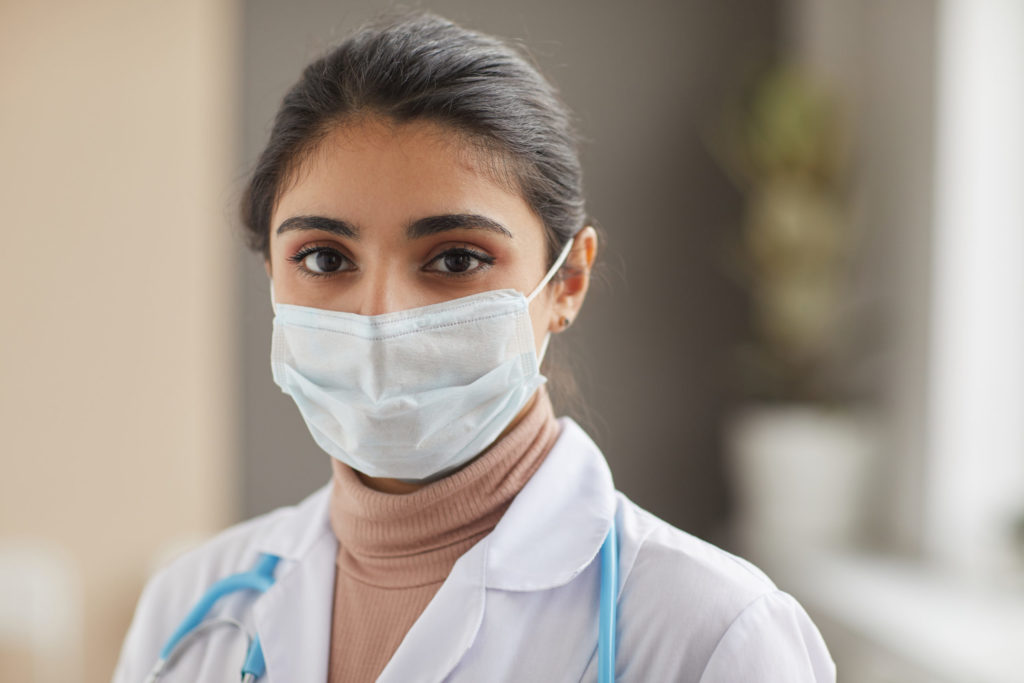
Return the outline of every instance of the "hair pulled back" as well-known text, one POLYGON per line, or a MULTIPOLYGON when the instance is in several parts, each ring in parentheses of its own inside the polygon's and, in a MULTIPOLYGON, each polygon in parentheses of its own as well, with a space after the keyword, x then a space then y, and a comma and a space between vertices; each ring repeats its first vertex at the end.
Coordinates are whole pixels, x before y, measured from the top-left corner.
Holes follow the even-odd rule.
POLYGON ((493 157, 491 166, 515 188, 538 216, 546 227, 549 267, 562 246, 585 225, 581 170, 576 139, 568 110, 550 83, 516 50, 496 38, 469 30, 429 12, 414 12, 369 24, 308 66, 284 98, 273 125, 268 144, 260 156, 241 201, 242 220, 251 247, 269 257, 270 219, 278 198, 306 158, 335 127, 359 115, 381 115, 399 123, 428 120, 450 127, 493 157))

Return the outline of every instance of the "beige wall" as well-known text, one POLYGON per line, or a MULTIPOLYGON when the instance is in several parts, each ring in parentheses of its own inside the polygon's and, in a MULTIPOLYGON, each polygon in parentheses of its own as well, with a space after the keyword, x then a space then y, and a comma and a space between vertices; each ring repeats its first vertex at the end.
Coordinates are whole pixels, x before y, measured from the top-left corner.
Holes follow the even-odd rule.
MULTIPOLYGON (((229 521, 236 506, 232 353, 235 341, 231 317, 234 257, 227 217, 234 158, 236 10, 233 0, 164 2, 129 0, 37 3, 5 1, 0 3, 0 205, 2 244, 0 251, 0 550, 20 539, 42 539, 66 551, 78 574, 84 602, 84 681, 107 681, 153 553, 171 538, 214 531, 229 521)), ((13 609, 0 595, 0 611, 13 609)))

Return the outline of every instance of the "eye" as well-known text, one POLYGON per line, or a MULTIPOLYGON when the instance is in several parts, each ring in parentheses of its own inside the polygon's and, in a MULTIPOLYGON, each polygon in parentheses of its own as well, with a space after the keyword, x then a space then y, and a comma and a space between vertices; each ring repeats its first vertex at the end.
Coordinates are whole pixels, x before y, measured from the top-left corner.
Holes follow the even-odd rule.
POLYGON ((488 255, 477 251, 465 248, 452 248, 443 252, 430 261, 424 270, 431 271, 453 276, 468 275, 481 270, 485 270, 493 264, 495 259, 488 255))
POLYGON ((301 250, 293 256, 288 259, 297 264, 310 275, 321 276, 352 269, 351 261, 338 250, 320 246, 311 246, 301 250))

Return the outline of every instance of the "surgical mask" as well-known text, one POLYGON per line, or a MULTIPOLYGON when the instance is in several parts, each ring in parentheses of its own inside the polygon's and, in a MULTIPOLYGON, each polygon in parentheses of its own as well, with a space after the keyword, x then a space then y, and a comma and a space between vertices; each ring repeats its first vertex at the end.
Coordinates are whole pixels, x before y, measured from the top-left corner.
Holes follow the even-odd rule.
POLYGON ((552 278, 569 254, 571 240, 533 292, 527 296, 514 289, 492 290, 431 305, 373 316, 276 303, 271 356, 274 382, 295 401, 316 443, 330 455, 365 475, 416 481, 435 479, 463 466, 490 445, 516 416, 536 389, 547 380, 538 371, 550 334, 546 334, 539 358, 536 353, 528 305, 552 278))

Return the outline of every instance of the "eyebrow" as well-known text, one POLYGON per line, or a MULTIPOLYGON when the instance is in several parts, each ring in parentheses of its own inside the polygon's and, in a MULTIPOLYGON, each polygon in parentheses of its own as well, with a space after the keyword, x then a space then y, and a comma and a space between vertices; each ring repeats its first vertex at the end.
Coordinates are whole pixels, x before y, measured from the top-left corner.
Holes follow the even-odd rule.
MULTIPOLYGON (((512 233, 501 224, 485 216, 474 214, 447 214, 420 218, 406 227, 406 235, 408 239, 416 239, 447 231, 459 229, 479 229, 491 231, 512 239, 512 233)), ((287 219, 281 223, 277 229, 277 234, 295 230, 320 230, 355 240, 360 238, 359 230, 351 224, 341 220, 320 216, 295 216, 287 219)))
POLYGON ((345 237, 358 240, 359 236, 358 230, 353 226, 345 221, 319 216, 295 216, 287 219, 281 223, 277 229, 277 234, 295 230, 319 230, 345 237))
POLYGON ((462 229, 481 229, 495 232, 512 240, 513 235, 507 228, 490 218, 476 214, 447 214, 422 218, 415 221, 407 227, 406 234, 409 239, 415 239, 451 230, 462 229))

